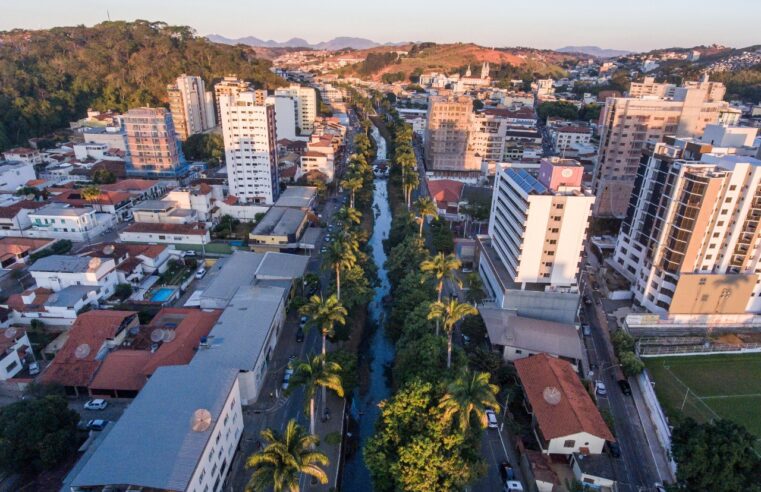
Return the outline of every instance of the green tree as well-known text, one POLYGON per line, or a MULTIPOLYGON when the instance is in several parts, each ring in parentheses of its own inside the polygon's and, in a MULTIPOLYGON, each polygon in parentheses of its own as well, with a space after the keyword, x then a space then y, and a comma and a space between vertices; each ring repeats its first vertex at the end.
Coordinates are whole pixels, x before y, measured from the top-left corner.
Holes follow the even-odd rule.
POLYGON ((92 179, 93 183, 98 184, 110 184, 115 183, 117 179, 115 174, 107 169, 101 168, 94 171, 92 175, 92 179))
POLYGON ((475 272, 471 272, 466 275, 464 284, 467 289, 466 294, 466 299, 468 302, 476 304, 482 301, 486 296, 484 289, 483 282, 481 279, 479 274, 475 272))
POLYGON ((348 226, 356 225, 360 224, 362 216, 361 212, 352 207, 344 207, 346 206, 340 208, 336 214, 336 219, 342 223, 348 226))
POLYGON ((418 235, 422 238, 423 228, 426 217, 435 217, 439 213, 436 205, 431 198, 427 197, 420 197, 416 202, 416 210, 419 216, 420 226, 418 235))
POLYGON ((645 365, 635 353, 627 351, 619 353, 619 360, 623 373, 628 377, 637 376, 645 369, 645 365))
POLYGON ((53 468, 75 452, 77 445, 77 430, 78 414, 68 408, 67 400, 60 396, 46 396, 40 399, 22 400, 0 408, 0 469, 9 473, 24 471, 37 471, 53 468))
POLYGON ((116 285, 114 295, 123 301, 128 298, 132 294, 133 290, 131 285, 126 283, 121 283, 116 285))
MULTIPOLYGON (((420 270, 432 278, 436 284, 437 296, 437 301, 441 303, 444 283, 448 280, 454 283, 460 283, 455 273, 461 266, 461 262, 452 254, 446 256, 442 253, 439 253, 431 258, 420 263, 420 270)), ((436 334, 439 335, 439 326, 437 320, 437 325, 436 334)))
POLYGON ((306 325, 307 328, 314 326, 319 328, 322 336, 322 355, 325 356, 327 352, 327 337, 333 337, 336 324, 344 325, 346 321, 346 317, 348 313, 336 296, 332 295, 325 299, 320 296, 314 295, 309 299, 308 303, 301 307, 299 311, 300 313, 309 317, 309 320, 306 325))
POLYGON ((289 420, 283 436, 271 429, 266 429, 261 432, 261 437, 267 442, 263 449, 247 458, 246 467, 254 470, 246 487, 246 491, 262 492, 272 489, 276 492, 299 492, 299 481, 302 474, 313 477, 323 484, 328 483, 328 477, 322 467, 329 464, 328 457, 323 453, 313 449, 319 442, 319 438, 313 434, 307 434, 295 420, 289 420))
POLYGON ((466 316, 479 314, 477 309, 471 305, 466 303, 461 303, 455 299, 451 299, 446 303, 439 301, 432 304, 430 310, 429 319, 435 319, 440 321, 447 335, 447 369, 451 368, 452 338, 455 325, 466 316))
POLYGON ((442 371, 446 370, 446 341, 441 337, 428 333, 418 337, 406 336, 399 342, 392 372, 394 387, 399 388, 412 381, 417 380, 435 385, 441 381, 442 371))
POLYGON ((477 421, 483 429, 487 427, 487 419, 486 410, 491 409, 499 412, 499 406, 495 397, 499 390, 497 386, 490 383, 490 375, 485 372, 472 372, 466 371, 447 386, 447 392, 441 400, 439 406, 443 412, 443 418, 446 423, 456 421, 460 429, 464 432, 470 428, 473 420, 477 421))
POLYGON ((758 492, 761 488, 761 461, 754 450, 756 438, 743 427, 731 421, 721 420, 700 424, 689 418, 677 425, 673 432, 671 452, 677 464, 677 489, 687 491, 713 491, 720 492, 749 491, 758 492))
POLYGON ((94 185, 88 185, 81 189, 81 194, 82 198, 90 202, 97 200, 101 196, 101 191, 99 187, 94 185))
POLYGON ((544 121, 546 121, 548 117, 553 116, 553 117, 557 116, 565 119, 574 120, 578 119, 578 109, 573 103, 566 101, 547 101, 541 103, 538 108, 538 116, 544 121))
POLYGON ((350 176, 340 182, 342 188, 350 191, 350 207, 355 209, 355 192, 360 189, 364 186, 364 181, 361 177, 357 176, 350 176))
POLYGON ((224 158, 224 143, 222 135, 215 133, 203 133, 199 134, 190 135, 182 144, 184 156, 191 161, 203 161, 212 166, 219 166, 224 158))
POLYGON ((336 296, 340 301, 341 291, 341 271, 345 269, 351 269, 357 262, 357 254, 359 247, 356 241, 343 234, 339 234, 331 244, 323 257, 324 264, 335 272, 336 290, 336 296))
MULTIPOLYGON (((294 371, 290 383, 288 391, 292 392, 294 388, 303 387, 308 404, 306 410, 309 415, 310 421, 310 433, 315 434, 315 399, 318 388, 329 389, 333 391, 340 397, 344 397, 344 390, 340 374, 341 368, 339 364, 325 360, 325 356, 321 355, 315 355, 303 360, 294 361, 291 365, 294 371)), ((323 395, 323 406, 326 403, 323 395)))

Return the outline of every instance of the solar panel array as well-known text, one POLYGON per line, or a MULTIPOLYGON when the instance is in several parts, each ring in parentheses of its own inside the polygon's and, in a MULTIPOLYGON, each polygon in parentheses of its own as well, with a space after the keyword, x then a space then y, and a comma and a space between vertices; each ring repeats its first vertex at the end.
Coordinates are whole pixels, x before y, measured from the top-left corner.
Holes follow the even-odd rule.
POLYGON ((529 194, 533 192, 538 193, 546 193, 547 189, 545 186, 527 172, 524 170, 507 169, 507 175, 527 193, 529 194))

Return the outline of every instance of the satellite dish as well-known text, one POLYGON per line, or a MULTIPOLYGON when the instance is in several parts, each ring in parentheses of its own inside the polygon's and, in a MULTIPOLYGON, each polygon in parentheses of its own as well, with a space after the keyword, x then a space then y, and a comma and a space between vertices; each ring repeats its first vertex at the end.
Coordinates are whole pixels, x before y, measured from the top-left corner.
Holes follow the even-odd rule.
POLYGON ((83 359, 88 356, 91 350, 90 346, 88 345, 89 344, 83 343, 76 348, 74 354, 77 359, 83 359))
POLYGON ((164 331, 163 338, 163 342, 169 342, 173 341, 176 337, 176 330, 167 329, 166 330, 162 330, 164 331))
POLYGON ((6 329, 4 333, 6 338, 10 338, 8 339, 14 338, 17 333, 17 329, 14 327, 10 327, 6 329))
POLYGON ((108 255, 110 255, 114 253, 115 248, 113 244, 106 244, 108 245, 104 246, 102 250, 103 254, 108 255))
POLYGON ((165 335, 163 330, 159 328, 157 328, 152 331, 150 335, 150 340, 155 343, 157 343, 163 340, 165 335))
POLYGON ((195 432, 203 432, 207 430, 210 426, 212 422, 212 416, 210 412, 206 409, 197 409, 193 414, 191 421, 191 429, 195 432))
POLYGON ((549 404, 553 406, 557 405, 560 401, 562 396, 560 390, 556 387, 546 387, 543 391, 543 397, 545 401, 549 404))
POLYGON ((35 194, 31 193, 28 194, 24 196, 28 200, 34 200, 36 198, 35 194))

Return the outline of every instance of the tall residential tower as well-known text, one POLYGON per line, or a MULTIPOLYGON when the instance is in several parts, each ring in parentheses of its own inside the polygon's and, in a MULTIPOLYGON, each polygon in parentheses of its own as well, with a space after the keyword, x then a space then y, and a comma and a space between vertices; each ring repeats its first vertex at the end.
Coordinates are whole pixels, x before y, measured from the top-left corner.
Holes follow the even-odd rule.
POLYGON ((216 126, 213 96, 210 91, 206 91, 204 81, 199 76, 189 76, 184 74, 176 79, 175 83, 168 85, 167 89, 169 98, 169 103, 178 137, 182 140, 186 140, 189 136, 203 132, 216 126))

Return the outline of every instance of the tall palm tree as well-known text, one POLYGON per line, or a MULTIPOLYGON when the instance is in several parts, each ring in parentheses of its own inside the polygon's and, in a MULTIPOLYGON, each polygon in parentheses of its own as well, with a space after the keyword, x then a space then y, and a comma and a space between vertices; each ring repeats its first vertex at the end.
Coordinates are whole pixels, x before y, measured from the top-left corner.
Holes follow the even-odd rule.
POLYGON ((343 234, 339 234, 329 247, 324 256, 324 264, 335 271, 336 279, 336 291, 337 297, 340 301, 340 291, 341 269, 351 269, 357 262, 357 253, 359 249, 357 241, 350 236, 343 234))
POLYGON ((362 213, 352 207, 342 206, 336 214, 336 218, 341 222, 348 225, 357 225, 361 223, 362 213))
POLYGON ((322 355, 326 356, 326 343, 327 337, 335 335, 335 324, 344 325, 346 321, 347 311, 334 294, 324 300, 321 296, 313 295, 305 305, 300 308, 300 313, 309 317, 306 327, 310 328, 313 326, 319 327, 322 337, 322 355))
POLYGON ((261 431, 260 435, 267 443, 263 449, 247 457, 246 468, 254 468, 250 479, 246 486, 246 491, 262 492, 272 489, 276 492, 299 492, 299 481, 302 473, 314 477, 322 484, 327 484, 328 477, 322 466, 329 465, 329 459, 325 454, 314 449, 319 442, 318 436, 306 433, 302 427, 294 420, 290 420, 282 436, 274 430, 268 428, 261 431))
POLYGON ((350 207, 353 208, 355 207, 355 192, 363 187, 364 182, 360 176, 355 176, 353 177, 348 177, 341 181, 340 186, 345 189, 350 190, 350 207))
POLYGON ((290 380, 289 392, 295 387, 303 386, 305 391, 305 396, 308 402, 307 408, 310 418, 310 433, 315 434, 315 397, 318 388, 323 388, 323 406, 326 402, 325 395, 325 389, 329 389, 333 391, 340 397, 344 397, 344 390, 340 374, 341 366, 335 362, 327 361, 323 355, 316 355, 301 361, 302 360, 294 361, 291 366, 295 370, 290 380))
MULTIPOLYGON (((422 262, 420 266, 421 271, 434 279, 437 286, 437 301, 441 303, 444 283, 447 280, 453 281, 459 285, 459 281, 454 272, 461 267, 461 262, 452 254, 446 256, 441 252, 435 256, 422 262)), ((439 335, 439 323, 437 319, 436 326, 436 334, 439 335)))
POLYGON ((432 217, 437 216, 438 210, 436 205, 431 198, 427 197, 420 197, 416 202, 416 208, 418 213, 420 217, 420 222, 419 237, 422 237, 423 227, 426 217, 432 217))
POLYGON ((452 337, 455 325, 466 316, 479 314, 477 310, 473 305, 465 303, 460 303, 458 300, 450 298, 447 303, 439 301, 432 304, 428 315, 428 320, 435 319, 441 322, 448 337, 447 352, 447 369, 451 368, 452 337))
POLYGON ((499 406, 495 397, 499 390, 497 386, 489 382, 489 373, 464 371, 460 376, 448 385, 446 393, 440 401, 439 406, 443 411, 443 418, 446 423, 456 420, 460 429, 464 432, 470 427, 473 416, 477 419, 483 429, 487 423, 486 409, 491 409, 498 412, 499 406))
POLYGON ((414 168, 407 175, 406 183, 404 185, 405 200, 408 210, 412 209, 411 208, 411 202, 412 192, 419 186, 420 182, 419 176, 415 171, 414 173, 414 168))

